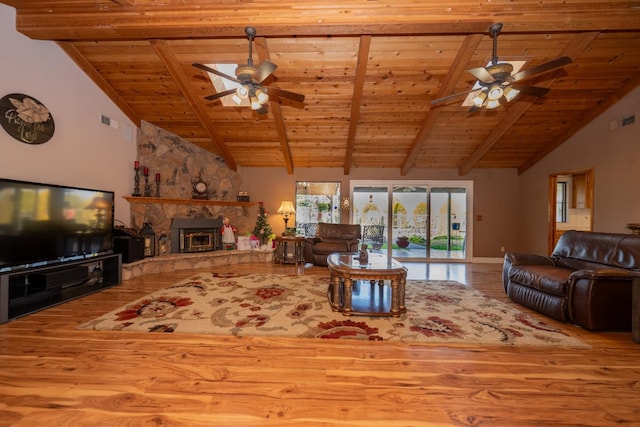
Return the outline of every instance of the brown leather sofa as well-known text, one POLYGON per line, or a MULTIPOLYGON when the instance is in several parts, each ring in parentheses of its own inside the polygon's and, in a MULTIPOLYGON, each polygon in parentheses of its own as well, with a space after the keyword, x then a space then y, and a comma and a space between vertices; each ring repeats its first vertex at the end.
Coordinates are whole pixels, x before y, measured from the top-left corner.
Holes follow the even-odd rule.
POLYGON ((327 256, 334 252, 357 252, 361 235, 361 227, 357 224, 341 224, 319 223, 317 228, 315 237, 305 239, 305 261, 318 265, 327 266, 327 256))
POLYGON ((575 231, 564 232, 550 257, 540 255, 509 253, 505 255, 503 267, 503 283, 505 291, 511 300, 558 320, 571 322, 591 330, 631 330, 632 286, 632 272, 640 272, 640 235, 575 231))

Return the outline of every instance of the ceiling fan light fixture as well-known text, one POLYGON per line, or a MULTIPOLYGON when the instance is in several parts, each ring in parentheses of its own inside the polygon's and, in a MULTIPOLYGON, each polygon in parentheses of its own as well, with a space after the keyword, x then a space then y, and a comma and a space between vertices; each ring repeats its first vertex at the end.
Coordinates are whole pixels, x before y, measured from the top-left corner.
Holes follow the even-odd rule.
POLYGON ((259 89, 257 89, 255 93, 256 96, 259 103, 262 105, 269 101, 269 97, 263 90, 259 89))
POLYGON ((252 94, 250 97, 251 107, 252 110, 259 110, 262 106, 255 95, 252 94))
POLYGON ((497 108, 500 104, 499 100, 497 99, 494 100, 490 99, 486 104, 486 109, 493 109, 497 108))
POLYGON ((241 86, 236 89, 236 94, 242 99, 246 99, 249 95, 249 89, 246 84, 241 86))
POLYGON ((489 89, 488 93, 488 97, 489 101, 492 101, 500 99, 503 95, 503 91, 502 87, 498 84, 493 84, 489 89))
POLYGON ((480 91, 473 100, 473 105, 478 108, 482 107, 487 97, 487 95, 485 91, 480 91))
POLYGON ((520 92, 520 91, 510 86, 508 86, 503 90, 505 99, 509 102, 513 100, 520 92))

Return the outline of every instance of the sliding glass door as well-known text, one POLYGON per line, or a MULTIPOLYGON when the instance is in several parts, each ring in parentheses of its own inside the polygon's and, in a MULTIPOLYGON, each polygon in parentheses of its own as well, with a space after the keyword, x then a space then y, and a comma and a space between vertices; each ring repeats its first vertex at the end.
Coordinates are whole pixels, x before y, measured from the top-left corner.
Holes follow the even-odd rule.
POLYGON ((374 184, 364 181, 352 181, 351 186, 351 200, 352 198, 351 222, 361 224, 364 242, 371 248, 398 259, 415 260, 466 260, 472 257, 468 249, 470 234, 468 227, 468 218, 473 217, 470 211, 472 192, 472 181, 437 182, 433 181, 413 182, 378 182, 374 184))

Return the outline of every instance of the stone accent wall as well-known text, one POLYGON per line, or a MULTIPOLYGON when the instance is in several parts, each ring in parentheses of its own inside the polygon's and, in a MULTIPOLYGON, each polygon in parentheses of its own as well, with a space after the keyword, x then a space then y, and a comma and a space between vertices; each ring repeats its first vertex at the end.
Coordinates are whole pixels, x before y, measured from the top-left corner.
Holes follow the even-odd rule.
MULTIPOLYGON (((149 181, 152 185, 152 196, 155 196, 155 174, 160 173, 160 198, 191 199, 193 182, 199 178, 208 183, 210 191, 209 199, 213 200, 236 201, 238 192, 242 190, 242 181, 240 175, 228 167, 222 158, 147 122, 143 122, 137 134, 138 150, 138 159, 140 163, 141 191, 144 191, 144 178, 142 171, 145 166, 149 169, 149 181)), ((131 203, 131 227, 139 231, 145 222, 150 222, 158 238, 163 232, 170 236, 171 219, 175 217, 188 218, 206 218, 229 217, 232 223, 238 230, 240 236, 252 231, 256 219, 249 217, 247 207, 208 205, 156 204, 131 203)))

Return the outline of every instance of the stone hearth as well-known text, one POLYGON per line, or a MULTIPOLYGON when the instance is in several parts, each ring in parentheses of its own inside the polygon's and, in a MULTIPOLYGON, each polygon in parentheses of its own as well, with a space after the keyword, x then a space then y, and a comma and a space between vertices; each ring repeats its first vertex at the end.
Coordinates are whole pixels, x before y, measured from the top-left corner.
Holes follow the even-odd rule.
POLYGON ((263 250, 241 251, 235 250, 233 251, 217 251, 211 252, 167 255, 147 258, 131 263, 122 264, 122 279, 126 280, 146 274, 157 273, 172 272, 184 270, 199 270, 206 269, 210 271, 225 272, 224 266, 244 263, 273 262, 273 250, 263 250))

